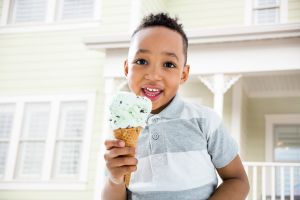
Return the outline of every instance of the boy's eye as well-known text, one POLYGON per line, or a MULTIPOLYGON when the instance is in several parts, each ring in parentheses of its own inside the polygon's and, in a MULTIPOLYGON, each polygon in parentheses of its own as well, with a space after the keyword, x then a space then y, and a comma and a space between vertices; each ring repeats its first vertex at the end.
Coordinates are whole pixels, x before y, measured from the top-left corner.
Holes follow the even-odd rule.
POLYGON ((171 62, 166 62, 164 65, 164 67, 170 68, 174 68, 177 66, 171 62))
POLYGON ((146 60, 142 59, 139 59, 134 62, 139 65, 144 65, 148 64, 146 60))

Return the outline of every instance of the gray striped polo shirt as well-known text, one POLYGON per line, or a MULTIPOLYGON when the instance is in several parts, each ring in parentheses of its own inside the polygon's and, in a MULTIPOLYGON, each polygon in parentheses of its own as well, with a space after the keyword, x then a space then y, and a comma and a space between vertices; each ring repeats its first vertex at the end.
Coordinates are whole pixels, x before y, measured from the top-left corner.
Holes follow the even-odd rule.
POLYGON ((227 131, 218 115, 210 108, 185 102, 177 95, 176 95, 168 106, 158 114, 150 115, 144 128, 139 138, 136 156, 138 160, 137 171, 131 174, 131 181, 127 191, 127 195, 128 199, 139 200, 143 199, 201 200, 208 199, 217 187, 217 176, 215 168, 221 168, 227 165, 237 156, 238 150, 236 143, 227 131))

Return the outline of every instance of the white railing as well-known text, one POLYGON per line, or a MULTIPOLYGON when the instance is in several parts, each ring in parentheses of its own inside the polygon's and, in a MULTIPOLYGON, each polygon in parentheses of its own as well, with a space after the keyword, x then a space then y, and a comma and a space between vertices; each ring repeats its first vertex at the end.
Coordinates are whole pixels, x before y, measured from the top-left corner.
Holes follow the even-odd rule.
POLYGON ((300 200, 300 163, 295 163, 261 162, 243 162, 244 166, 249 179, 250 187, 250 191, 247 200, 300 200))

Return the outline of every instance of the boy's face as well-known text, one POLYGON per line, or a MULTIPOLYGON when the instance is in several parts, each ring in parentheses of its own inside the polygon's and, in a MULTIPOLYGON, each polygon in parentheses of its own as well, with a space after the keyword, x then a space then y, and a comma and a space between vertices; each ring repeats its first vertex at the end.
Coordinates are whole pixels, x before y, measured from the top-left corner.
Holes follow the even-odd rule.
POLYGON ((132 39, 129 51, 128 58, 125 62, 124 67, 125 74, 128 80, 128 84, 131 91, 138 95, 148 97, 152 102, 152 113, 158 113, 166 107, 171 100, 176 94, 180 84, 184 83, 187 80, 189 72, 189 65, 184 66, 185 58, 183 50, 183 41, 181 35, 174 31, 164 27, 148 27, 137 32, 132 39))

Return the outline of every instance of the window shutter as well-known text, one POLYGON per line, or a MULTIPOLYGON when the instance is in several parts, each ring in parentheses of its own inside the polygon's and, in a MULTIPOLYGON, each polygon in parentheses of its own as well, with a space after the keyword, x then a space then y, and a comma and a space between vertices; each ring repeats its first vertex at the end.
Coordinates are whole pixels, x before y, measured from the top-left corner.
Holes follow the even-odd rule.
POLYGON ((12 19, 13 23, 32 22, 41 22, 45 21, 46 12, 47 0, 15 0, 13 6, 14 4, 13 10, 13 14, 12 19))
POLYGON ((7 156, 8 149, 9 143, 7 142, 0 142, 0 177, 2 177, 3 176, 5 172, 5 168, 7 156))
POLYGON ((254 23, 257 24, 266 24, 279 23, 279 18, 280 10, 279 1, 277 0, 257 0, 255 1, 254 12, 254 23))
POLYGON ((264 7, 277 6, 279 2, 278 0, 257 0, 256 2, 256 6, 259 7, 264 7))
POLYGON ((44 154, 44 150, 45 144, 42 142, 21 142, 20 147, 20 164, 18 174, 18 178, 39 178, 41 173, 42 166, 44 154))
POLYGON ((84 18, 92 18, 94 15, 94 0, 62 0, 62 4, 60 10, 60 19, 65 19, 84 18))
POLYGON ((13 120, 14 115, 14 111, 15 107, 14 104, 0 104, 0 139, 9 139, 10 135, 11 135, 13 120))
POLYGON ((81 142, 70 142, 64 141, 66 142, 58 142, 57 146, 58 156, 58 166, 56 173, 56 177, 75 177, 79 172, 80 160, 81 142))
POLYGON ((278 23, 279 21, 279 9, 277 8, 272 8, 268 9, 262 9, 257 10, 254 12, 255 24, 263 24, 278 23))
POLYGON ((14 114, 15 106, 14 104, 0 104, 0 177, 2 177, 4 175, 5 171, 5 167, 8 153, 9 141, 11 135, 13 123, 14 114))
POLYGON ((54 176, 56 178, 75 178, 79 175, 80 167, 80 161, 82 149, 82 143, 83 135, 85 130, 86 122, 86 102, 66 102, 61 104, 59 128, 58 136, 56 144, 56 156, 54 176))
POLYGON ((24 118, 22 128, 22 132, 20 140, 20 146, 18 155, 17 174, 17 178, 39 178, 41 174, 42 170, 42 166, 44 155, 46 138, 48 133, 50 112, 50 103, 31 103, 25 105, 24 118))

